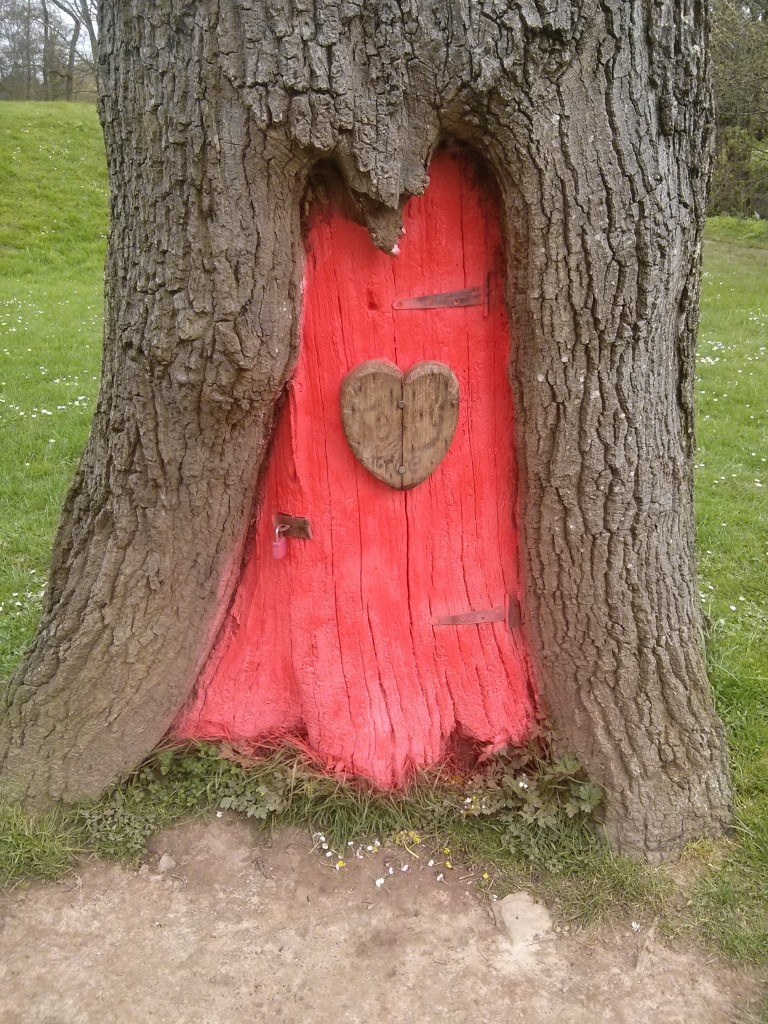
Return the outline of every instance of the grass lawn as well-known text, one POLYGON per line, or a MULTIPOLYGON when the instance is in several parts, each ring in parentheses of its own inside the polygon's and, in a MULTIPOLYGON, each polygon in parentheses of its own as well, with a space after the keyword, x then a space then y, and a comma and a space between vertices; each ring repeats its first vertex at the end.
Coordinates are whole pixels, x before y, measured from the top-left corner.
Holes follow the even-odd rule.
POLYGON ((709 622, 708 660, 719 709, 729 731, 736 799, 736 836, 718 855, 723 857, 716 869, 704 872, 696 895, 710 936, 735 954, 768 955, 768 493, 768 222, 736 222, 731 218, 719 218, 709 223, 704 258, 704 281, 696 392, 698 441, 696 503, 700 590, 709 622), (739 925, 749 917, 751 907, 755 912, 753 937, 739 925))
POLYGON ((107 224, 107 183, 103 144, 94 106, 75 104, 1 103, 0 112, 0 482, 0 673, 8 672, 31 637, 37 619, 53 534, 64 493, 86 440, 98 384, 103 306, 103 270, 107 224))
MULTIPOLYGON (((502 888, 525 881, 575 917, 630 910, 660 920, 666 931, 696 934, 743 961, 764 962, 768 951, 768 477, 768 359, 768 224, 720 218, 708 226, 698 379, 697 517, 701 599, 709 621, 709 664, 720 710, 729 730, 736 795, 736 827, 728 841, 694 844, 673 874, 624 863, 583 837, 567 835, 520 860, 487 822, 439 820, 437 831, 467 857, 495 859, 494 878, 502 888)), ((59 507, 87 435, 98 382, 102 309, 101 279, 106 233, 107 188, 101 137, 94 108, 79 105, 0 103, 0 481, 0 672, 10 671, 34 632, 59 507)), ((312 782, 286 813, 289 818, 319 822, 341 840, 355 830, 416 830, 424 819, 438 820, 427 789, 411 806, 380 805, 312 782)), ((8 808, 1 810, 0 874, 55 873, 84 839, 72 818, 49 817, 35 825, 8 808)), ((204 755, 197 768, 172 767, 178 786, 175 798, 145 779, 82 818, 90 828, 106 815, 128 822, 130 853, 140 849, 144 836, 141 812, 151 826, 183 812, 206 772, 222 774, 204 755)), ((221 793, 236 785, 228 775, 209 791, 221 793)))

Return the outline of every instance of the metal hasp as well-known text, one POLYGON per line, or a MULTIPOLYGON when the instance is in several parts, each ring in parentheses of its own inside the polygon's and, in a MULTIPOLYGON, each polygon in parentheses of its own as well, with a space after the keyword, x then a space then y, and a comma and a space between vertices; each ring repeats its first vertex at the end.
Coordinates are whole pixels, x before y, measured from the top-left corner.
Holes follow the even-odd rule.
POLYGON ((484 289, 482 285, 470 288, 448 292, 394 300, 392 304, 394 309, 426 309, 460 307, 466 307, 484 304, 484 289))
POLYGON ((284 538, 309 540, 313 539, 311 525, 308 518, 292 516, 284 513, 275 513, 273 516, 273 526, 276 530, 280 527, 280 536, 284 538))
POLYGON ((478 624, 501 621, 506 621, 509 629, 512 630, 520 625, 520 606, 518 601, 510 595, 506 607, 445 616, 435 619, 433 625, 441 626, 446 625, 459 625, 478 624))

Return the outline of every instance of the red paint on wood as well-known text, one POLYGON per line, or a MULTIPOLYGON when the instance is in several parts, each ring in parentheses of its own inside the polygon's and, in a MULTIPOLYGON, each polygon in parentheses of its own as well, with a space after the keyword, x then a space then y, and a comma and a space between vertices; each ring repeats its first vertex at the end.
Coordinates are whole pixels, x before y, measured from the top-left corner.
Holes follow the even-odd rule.
POLYGON ((519 599, 517 540, 512 516, 515 487, 512 399, 507 378, 509 331, 503 300, 502 251, 494 194, 480 182, 467 158, 441 152, 431 164, 429 189, 406 206, 399 257, 376 251, 365 229, 327 211, 315 216, 308 235, 301 354, 276 431, 262 487, 256 531, 233 604, 212 655, 173 732, 181 737, 253 740, 267 736, 299 736, 332 768, 365 775, 385 786, 401 782, 412 767, 438 763, 456 735, 488 748, 527 737, 535 711, 519 630, 501 620, 460 626, 432 625, 439 617, 506 607, 508 594, 519 599), (395 491, 372 476, 354 457, 342 430, 339 387, 349 370, 369 359, 388 359, 404 371, 420 360, 437 360, 451 367, 460 382, 460 415, 453 444, 433 475, 410 491, 395 491), (490 302, 467 307, 420 310, 393 309, 393 300, 484 285, 490 280, 490 302), (274 560, 272 516, 277 511, 310 518, 313 540, 289 540, 286 558, 274 560))

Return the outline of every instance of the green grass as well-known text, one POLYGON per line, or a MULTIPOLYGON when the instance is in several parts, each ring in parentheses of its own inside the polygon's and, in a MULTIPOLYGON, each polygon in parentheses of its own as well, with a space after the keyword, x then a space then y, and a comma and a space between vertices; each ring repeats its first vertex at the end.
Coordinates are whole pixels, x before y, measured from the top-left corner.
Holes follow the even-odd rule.
MULTIPOLYGON (((556 838, 544 831, 522 851, 498 819, 458 815, 432 780, 421 780, 406 800, 339 785, 278 754, 278 768, 292 778, 289 803, 270 813, 271 821, 301 823, 324 831, 338 847, 362 836, 417 832, 437 849, 449 845, 454 856, 488 866, 489 882, 499 894, 523 884, 555 903, 564 919, 586 920, 626 913, 645 921, 660 918, 666 931, 706 937, 713 945, 744 961, 765 962, 768 943, 768 524, 766 490, 768 363, 768 223, 719 218, 708 223, 698 381, 697 514, 702 603, 709 620, 709 662, 719 708, 729 732, 736 797, 736 829, 727 842, 694 844, 677 872, 650 869, 611 855, 587 828, 561 829, 556 838)), ((100 130, 92 107, 0 103, 0 480, 0 671, 10 671, 33 634, 58 511, 87 434, 99 373, 107 189, 100 130)), ((0 828, 8 838, 0 847, 0 882, 29 875, 54 876, 84 847, 136 858, 150 831, 220 800, 231 770, 204 759, 172 773, 176 790, 144 776, 73 817, 53 816, 31 821, 12 809, 2 809, 0 828), (208 795, 192 800, 198 783, 208 795)), ((247 785, 272 792, 262 777, 247 785)), ((268 775, 278 769, 269 761, 262 770, 268 775)))
POLYGON ((742 218, 724 215, 710 218, 707 223, 706 232, 706 239, 711 242, 736 244, 749 247, 768 248, 768 221, 742 218))
POLYGON ((90 274, 90 283, 100 289, 106 239, 107 183, 103 141, 93 105, 57 103, 3 103, 0 109, 0 150, 4 157, 0 165, 0 256, 4 273, 11 277, 35 278, 53 273, 75 281, 90 274))
POLYGON ((32 817, 17 808, 0 803, 0 886, 11 886, 29 877, 53 880, 61 876, 71 865, 75 857, 85 852, 86 833, 81 823, 70 815, 54 812, 32 817))
POLYGON ((32 634, 37 620, 53 535, 64 493, 87 437, 97 387, 103 313, 103 266, 106 240, 107 186, 103 144, 95 108, 87 105, 1 103, 0 108, 0 480, 0 660, 0 674, 9 672, 32 634))
POLYGON ((721 849, 717 867, 703 873, 693 891, 696 919, 703 931, 729 953, 751 959, 765 958, 768 948, 768 223, 718 218, 708 223, 696 393, 698 438, 696 510, 701 594, 710 625, 708 649, 710 675, 729 735, 736 800, 736 831, 733 840, 721 849))

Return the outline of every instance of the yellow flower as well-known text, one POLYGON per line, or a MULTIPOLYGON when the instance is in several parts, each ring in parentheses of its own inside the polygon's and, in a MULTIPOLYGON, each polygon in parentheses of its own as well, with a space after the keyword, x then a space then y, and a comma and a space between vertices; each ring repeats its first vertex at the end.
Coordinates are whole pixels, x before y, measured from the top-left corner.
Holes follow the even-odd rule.
POLYGON ((418 860, 418 855, 411 849, 411 845, 418 845, 421 841, 420 835, 414 831, 410 830, 402 830, 393 836, 393 841, 407 850, 413 856, 418 860))
POLYGON ((420 835, 414 831, 410 830, 402 830, 393 837, 395 844, 407 847, 409 844, 418 845, 421 841, 420 835))

